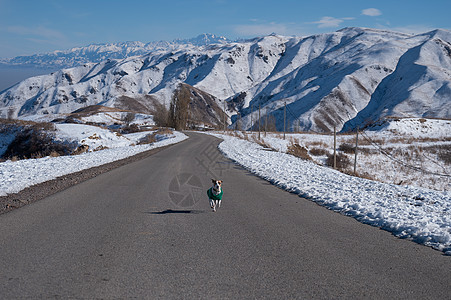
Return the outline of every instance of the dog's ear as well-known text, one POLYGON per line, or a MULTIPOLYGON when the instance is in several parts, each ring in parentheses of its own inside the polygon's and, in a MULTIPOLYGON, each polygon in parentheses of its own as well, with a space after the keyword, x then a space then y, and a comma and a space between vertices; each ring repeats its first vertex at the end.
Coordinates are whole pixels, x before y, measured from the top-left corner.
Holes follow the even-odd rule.
POLYGON ((212 183, 213 183, 217 182, 213 179, 211 179, 212 183))
POLYGON ((219 183, 222 184, 223 182, 223 180, 219 180, 219 183))

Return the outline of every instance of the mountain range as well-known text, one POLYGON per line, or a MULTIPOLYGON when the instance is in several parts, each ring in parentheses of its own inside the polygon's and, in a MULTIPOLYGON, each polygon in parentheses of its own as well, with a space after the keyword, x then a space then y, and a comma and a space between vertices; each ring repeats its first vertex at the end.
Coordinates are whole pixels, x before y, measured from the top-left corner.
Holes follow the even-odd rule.
MULTIPOLYGON (((125 98, 151 110, 157 102, 168 107, 175 93, 182 86, 190 90, 193 98, 202 93, 202 99, 214 99, 202 106, 206 109, 223 107, 233 123, 239 122, 242 129, 249 129, 259 117, 271 116, 278 130, 282 130, 285 113, 289 129, 307 130, 327 132, 335 128, 346 131, 364 126, 379 119, 392 116, 403 117, 451 118, 451 32, 440 29, 417 35, 365 28, 345 28, 336 32, 302 37, 288 37, 274 34, 243 41, 232 41, 207 35, 201 36, 192 41, 153 44, 148 46, 139 43, 91 46, 73 51, 62 60, 55 51, 55 64, 63 61, 69 65, 82 63, 78 66, 59 70, 50 74, 29 78, 0 93, 0 116, 19 118, 37 114, 56 114, 67 113, 89 105, 101 105, 113 107, 124 107, 125 98)), ((216 111, 216 120, 222 119, 216 111)))
POLYGON ((132 56, 143 55, 152 51, 163 50, 172 50, 187 47, 209 45, 209 44, 226 43, 231 41, 224 37, 211 34, 202 34, 194 38, 188 39, 178 39, 171 41, 160 41, 144 43, 137 41, 122 42, 116 43, 93 44, 83 47, 77 47, 62 51, 60 50, 52 52, 27 56, 19 56, 11 58, 0 58, 0 65, 9 66, 27 66, 57 69, 75 67, 86 63, 99 62, 109 59, 123 59, 132 56))

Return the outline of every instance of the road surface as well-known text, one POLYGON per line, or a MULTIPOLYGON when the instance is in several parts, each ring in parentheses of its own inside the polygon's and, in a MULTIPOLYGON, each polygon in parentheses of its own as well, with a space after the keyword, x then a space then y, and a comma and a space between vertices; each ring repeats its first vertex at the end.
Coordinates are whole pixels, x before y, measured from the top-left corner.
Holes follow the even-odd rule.
POLYGON ((394 237, 389 233, 361 223, 282 190, 253 175, 223 157, 216 149, 219 140, 203 134, 189 133, 190 139, 161 151, 150 157, 113 170, 34 203, 0 216, 0 299, 34 298, 129 299, 184 298, 188 299, 303 298, 410 298, 451 299, 451 258, 433 249, 394 237), (213 175, 224 180, 223 206, 214 214, 209 208, 206 193, 213 175))

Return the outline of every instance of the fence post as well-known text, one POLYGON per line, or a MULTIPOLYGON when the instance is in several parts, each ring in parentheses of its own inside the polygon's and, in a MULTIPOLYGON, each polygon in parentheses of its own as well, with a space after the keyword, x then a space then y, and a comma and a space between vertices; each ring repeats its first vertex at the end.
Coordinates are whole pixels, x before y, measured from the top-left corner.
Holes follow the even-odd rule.
POLYGON ((356 177, 356 168, 357 160, 358 144, 358 129, 356 132, 355 152, 355 156, 354 167, 354 174, 356 177))
POLYGON ((334 169, 336 169, 336 128, 334 125, 334 150, 333 148, 334 152, 333 151, 334 155, 333 153, 334 156, 334 160, 333 165, 334 169))

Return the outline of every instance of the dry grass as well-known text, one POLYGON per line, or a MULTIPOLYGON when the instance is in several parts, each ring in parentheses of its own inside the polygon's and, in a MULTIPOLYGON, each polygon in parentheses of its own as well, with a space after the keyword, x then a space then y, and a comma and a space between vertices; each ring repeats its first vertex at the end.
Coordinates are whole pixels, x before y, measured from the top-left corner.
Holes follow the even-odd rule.
POLYGON ((262 139, 258 139, 258 137, 252 136, 253 141, 258 144, 264 148, 269 149, 271 149, 275 151, 275 149, 274 149, 267 143, 262 139))
POLYGON ((312 157, 309 154, 308 149, 303 146, 301 146, 297 143, 291 143, 288 147, 287 153, 294 156, 298 157, 305 160, 313 161, 312 157))
POLYGON ((138 141, 138 145, 151 144, 155 143, 158 140, 156 135, 158 134, 155 131, 154 133, 148 134, 142 138, 138 141))
POLYGON ((310 142, 307 144, 305 145, 310 146, 315 146, 325 148, 327 149, 329 146, 325 143, 321 141, 313 141, 315 142, 310 142))
POLYGON ((94 133, 93 135, 88 137, 88 139, 99 140, 100 140, 100 137, 96 134, 98 133, 94 133))
POLYGON ((108 149, 110 149, 106 146, 101 145, 97 147, 93 150, 94 152, 103 150, 108 149))
POLYGON ((139 140, 137 144, 139 145, 148 144, 152 144, 158 141, 159 141, 159 136, 173 134, 173 132, 171 129, 167 128, 158 128, 155 132, 148 134, 139 140))
POLYGON ((0 117, 0 125, 4 125, 0 127, 0 128, 19 127, 24 127, 31 128, 36 130, 55 131, 56 129, 55 125, 53 123, 45 122, 37 122, 20 120, 10 119, 1 119, 0 117))
POLYGON ((81 145, 75 149, 72 153, 72 155, 78 155, 84 153, 85 153, 89 150, 89 146, 87 145, 81 145))
POLYGON ((173 134, 173 130, 169 128, 165 127, 160 127, 158 128, 157 129, 157 133, 163 135, 171 135, 173 134))
MULTIPOLYGON (((359 135, 359 142, 358 140, 359 145, 363 145, 361 146, 368 145, 373 145, 375 144, 381 146, 385 145, 388 142, 384 139, 380 138, 378 139, 372 138, 369 140, 366 138, 361 138, 359 135)), ((352 139, 351 141, 347 143, 353 143, 352 139)), ((355 144, 355 140, 354 138, 354 142, 355 144)))

